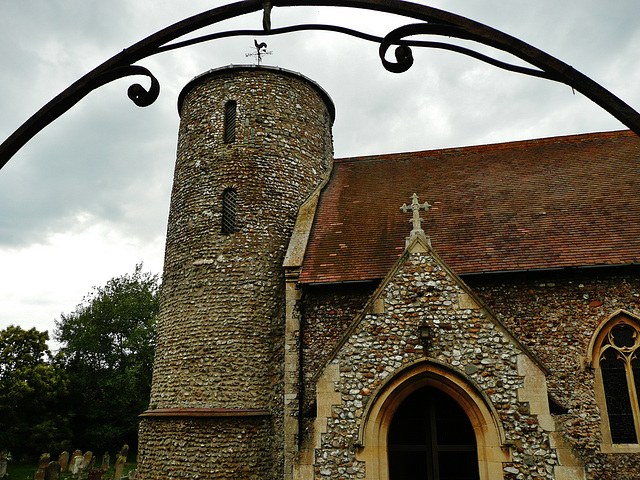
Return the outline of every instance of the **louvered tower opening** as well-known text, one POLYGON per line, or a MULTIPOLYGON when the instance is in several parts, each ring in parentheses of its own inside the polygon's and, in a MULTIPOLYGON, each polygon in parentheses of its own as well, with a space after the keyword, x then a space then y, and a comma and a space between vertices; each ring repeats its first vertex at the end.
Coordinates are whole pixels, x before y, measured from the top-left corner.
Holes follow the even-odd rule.
POLYGON ((237 193, 234 188, 228 188, 223 191, 222 206, 222 222, 221 233, 227 235, 233 233, 236 229, 236 201, 237 193))
POLYGON ((224 109, 224 143, 231 143, 235 141, 236 135, 236 118, 237 102, 234 100, 230 100, 226 102, 224 109))

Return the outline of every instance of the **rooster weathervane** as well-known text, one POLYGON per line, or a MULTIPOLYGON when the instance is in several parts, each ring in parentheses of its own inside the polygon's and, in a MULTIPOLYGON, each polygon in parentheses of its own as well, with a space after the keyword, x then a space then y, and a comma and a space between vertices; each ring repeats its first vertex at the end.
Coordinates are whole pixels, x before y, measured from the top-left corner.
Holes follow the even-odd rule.
POLYGON ((254 44, 256 51, 255 53, 249 53, 245 55, 247 57, 252 56, 256 56, 257 65, 261 65, 262 58, 264 55, 268 55, 272 54, 272 51, 266 51, 267 45, 265 42, 258 43, 258 41, 254 39, 254 44))

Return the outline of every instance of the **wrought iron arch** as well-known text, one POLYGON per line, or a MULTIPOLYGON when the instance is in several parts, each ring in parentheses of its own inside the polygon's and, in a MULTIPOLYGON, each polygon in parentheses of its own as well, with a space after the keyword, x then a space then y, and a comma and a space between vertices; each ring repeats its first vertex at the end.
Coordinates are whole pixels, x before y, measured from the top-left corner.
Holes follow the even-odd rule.
POLYGON ((135 83, 128 88, 128 96, 137 106, 149 106, 159 97, 160 83, 149 70, 135 63, 145 58, 168 51, 220 38, 245 35, 274 35, 307 30, 323 30, 337 32, 379 43, 379 55, 384 68, 397 74, 407 71, 413 64, 412 47, 420 47, 444 49, 467 55, 506 70, 563 83, 582 93, 640 136, 640 114, 606 89, 568 65, 523 41, 492 28, 464 17, 431 7, 402 1, 376 0, 245 0, 209 10, 183 20, 163 29, 125 49, 79 79, 40 109, 0 145, 0 169, 33 137, 92 91, 114 80, 135 75, 147 76, 150 81, 149 89, 135 83), (274 7, 323 6, 354 8, 388 13, 408 18, 413 22, 392 31, 383 38, 343 27, 330 25, 307 24, 271 29, 271 14, 274 7), (219 22, 263 10, 262 30, 240 30, 216 33, 182 41, 178 40, 188 34, 219 22), (526 62, 530 67, 524 67, 503 62, 465 47, 448 43, 409 39, 417 35, 431 35, 468 40, 504 51, 526 62), (387 60, 386 55, 391 46, 395 46, 395 60, 387 60))

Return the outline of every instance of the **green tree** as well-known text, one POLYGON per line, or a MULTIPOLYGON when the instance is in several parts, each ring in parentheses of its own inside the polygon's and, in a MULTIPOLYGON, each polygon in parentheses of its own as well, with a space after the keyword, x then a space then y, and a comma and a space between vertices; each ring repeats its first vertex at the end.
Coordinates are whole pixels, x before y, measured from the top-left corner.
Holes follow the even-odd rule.
POLYGON ((70 382, 70 390, 75 414, 73 427, 77 444, 86 449, 108 449, 122 444, 137 445, 138 415, 147 408, 149 399, 154 349, 155 324, 159 306, 159 276, 142 272, 142 265, 137 265, 133 274, 128 274, 109 280, 104 287, 94 287, 72 313, 62 315, 56 323, 56 339, 63 345, 60 351, 70 382))
POLYGON ((36 458, 43 452, 57 452, 69 447, 71 438, 70 423, 70 413, 67 408, 68 388, 68 380, 57 358, 53 358, 46 343, 49 339, 48 331, 40 332, 35 328, 25 330, 17 326, 10 326, 0 332, 0 433, 0 450, 11 451, 15 458, 36 458))

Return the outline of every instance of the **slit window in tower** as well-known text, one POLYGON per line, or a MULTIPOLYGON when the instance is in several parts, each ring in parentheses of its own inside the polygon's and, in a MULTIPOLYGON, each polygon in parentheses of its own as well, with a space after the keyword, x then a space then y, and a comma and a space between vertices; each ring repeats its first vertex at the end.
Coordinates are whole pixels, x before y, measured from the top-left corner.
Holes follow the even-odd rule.
POLYGON ((231 143, 235 141, 236 133, 236 114, 237 102, 234 100, 230 100, 225 103, 224 109, 224 143, 231 143))
POLYGON ((236 198, 237 194, 235 188, 228 188, 224 190, 222 200, 222 222, 221 233, 227 235, 233 233, 236 228, 236 198))

